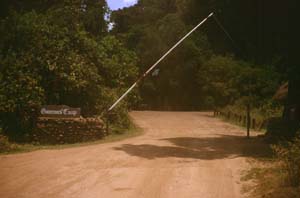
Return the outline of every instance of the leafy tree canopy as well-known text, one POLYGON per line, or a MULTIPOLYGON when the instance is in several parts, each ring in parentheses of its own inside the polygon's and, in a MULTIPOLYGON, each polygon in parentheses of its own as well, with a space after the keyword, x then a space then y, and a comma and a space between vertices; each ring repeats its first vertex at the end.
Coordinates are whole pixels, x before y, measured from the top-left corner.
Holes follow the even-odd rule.
POLYGON ((86 1, 80 4, 65 1, 59 4, 53 4, 43 11, 36 9, 29 11, 13 11, 1 20, 0 29, 1 38, 0 47, 1 52, 0 61, 1 66, 0 81, 0 110, 1 122, 7 131, 14 131, 28 130, 34 122, 39 106, 47 104, 62 104, 82 108, 83 115, 88 116, 102 113, 117 95, 137 77, 137 58, 134 52, 126 49, 116 37, 108 35, 104 14, 107 10, 105 1, 86 1))

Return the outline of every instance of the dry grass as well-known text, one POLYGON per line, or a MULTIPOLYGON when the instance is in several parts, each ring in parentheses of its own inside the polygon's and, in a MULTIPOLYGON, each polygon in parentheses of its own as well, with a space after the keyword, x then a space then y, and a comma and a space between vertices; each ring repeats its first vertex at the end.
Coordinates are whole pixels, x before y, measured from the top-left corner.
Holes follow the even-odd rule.
POLYGON ((282 171, 281 167, 280 162, 276 161, 272 159, 266 160, 261 160, 259 161, 254 159, 250 161, 252 168, 243 174, 242 181, 245 183, 243 187, 243 193, 245 193, 246 197, 253 198, 300 198, 300 188, 291 187, 286 184, 285 180, 286 176, 286 172, 282 171))

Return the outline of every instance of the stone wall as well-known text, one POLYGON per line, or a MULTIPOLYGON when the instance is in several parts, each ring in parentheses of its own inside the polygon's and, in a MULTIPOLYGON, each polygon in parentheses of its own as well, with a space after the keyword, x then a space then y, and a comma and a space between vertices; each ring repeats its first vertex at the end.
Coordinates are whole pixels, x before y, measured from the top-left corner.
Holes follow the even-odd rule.
POLYGON ((36 129, 32 131, 31 137, 32 141, 37 143, 44 144, 56 144, 77 143, 89 141, 98 140, 105 136, 105 129, 103 121, 99 119, 93 118, 86 118, 88 119, 82 118, 39 118, 36 129))

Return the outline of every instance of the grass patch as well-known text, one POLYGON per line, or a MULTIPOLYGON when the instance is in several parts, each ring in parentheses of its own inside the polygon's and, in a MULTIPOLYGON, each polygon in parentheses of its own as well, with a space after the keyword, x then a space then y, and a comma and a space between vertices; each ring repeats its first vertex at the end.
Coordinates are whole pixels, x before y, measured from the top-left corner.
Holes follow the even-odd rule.
POLYGON ((116 127, 111 127, 110 131, 111 131, 109 135, 99 140, 87 142, 71 144, 55 145, 45 145, 23 144, 18 144, 10 143, 10 148, 11 149, 7 150, 0 151, 0 155, 9 154, 14 154, 19 153, 30 152, 38 150, 50 150, 54 149, 56 150, 69 148, 76 147, 80 147, 84 146, 101 144, 119 141, 129 138, 135 137, 143 134, 143 130, 139 127, 132 123, 131 123, 128 129, 123 129, 116 127))
POLYGON ((286 177, 286 172, 281 169, 281 163, 274 159, 264 160, 260 161, 252 159, 250 162, 252 164, 252 168, 249 170, 244 172, 241 180, 244 184, 242 188, 242 192, 247 196, 245 197, 254 198, 300 198, 300 189, 295 187, 291 187, 284 182, 284 178, 286 177))

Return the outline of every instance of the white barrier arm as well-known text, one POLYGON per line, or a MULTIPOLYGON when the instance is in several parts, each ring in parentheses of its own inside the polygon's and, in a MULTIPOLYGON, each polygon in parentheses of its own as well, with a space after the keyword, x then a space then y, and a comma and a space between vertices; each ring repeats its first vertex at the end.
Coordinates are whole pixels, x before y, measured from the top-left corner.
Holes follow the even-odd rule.
POLYGON ((167 56, 179 45, 189 36, 198 28, 208 20, 214 13, 210 13, 209 15, 196 26, 188 33, 181 39, 171 48, 153 65, 133 84, 116 102, 107 110, 110 111, 115 108, 115 106, 125 98, 131 91, 133 89, 137 86, 139 81, 140 81, 150 73, 163 59, 167 56))

